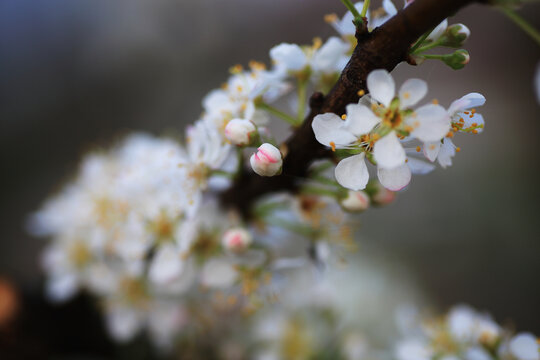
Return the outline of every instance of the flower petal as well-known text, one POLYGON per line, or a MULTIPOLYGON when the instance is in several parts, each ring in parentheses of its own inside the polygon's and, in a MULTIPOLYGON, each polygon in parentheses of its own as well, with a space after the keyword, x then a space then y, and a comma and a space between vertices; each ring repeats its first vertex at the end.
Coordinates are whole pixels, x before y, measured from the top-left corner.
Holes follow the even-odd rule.
POLYGON ((375 70, 370 73, 367 78, 367 86, 369 91, 372 98, 381 103, 385 106, 389 106, 390 103, 394 97, 395 93, 395 84, 393 79, 391 75, 384 69, 375 70))
POLYGON ((411 171, 411 173, 416 174, 423 175, 428 173, 434 170, 435 169, 435 165, 429 163, 418 159, 409 157, 407 161, 407 165, 408 165, 411 171))
POLYGON ((321 115, 316 116, 313 121, 312 126, 316 139, 322 144, 328 146, 333 146, 330 144, 334 142, 334 146, 345 145, 355 142, 356 138, 351 132, 344 128, 344 122, 338 115, 331 113, 326 113, 321 115))
POLYGON ((411 177, 411 171, 407 163, 392 169, 386 169, 378 167, 377 172, 380 183, 387 189, 393 191, 398 191, 402 189, 407 186, 410 181, 411 177))
POLYGON ((448 26, 448 21, 449 20, 445 19, 439 25, 435 27, 431 33, 429 35, 426 40, 437 41, 435 40, 439 39, 446 30, 448 26))
POLYGON ((478 93, 470 93, 454 101, 450 106, 447 113, 451 116, 455 115, 458 112, 468 109, 481 106, 485 103, 486 99, 482 94, 478 93))
POLYGON ((438 161, 440 165, 444 168, 445 168, 452 165, 452 158, 456 153, 455 146, 452 141, 448 138, 445 138, 442 145, 441 146, 438 156, 438 161))
POLYGON ((426 82, 420 79, 410 79, 405 81, 399 90, 400 106, 401 109, 405 109, 410 107, 418 103, 427 93, 428 88, 426 82))
POLYGON ((394 168, 403 164, 404 164, 406 158, 405 151, 402 146, 394 131, 392 131, 379 140, 375 143, 373 152, 375 160, 377 163, 378 167, 386 168, 387 169, 394 168))
POLYGON ((365 154, 363 153, 357 155, 351 156, 340 161, 336 167, 335 172, 335 176, 338 183, 344 187, 355 191, 364 189, 369 179, 369 174, 364 160, 365 154))
POLYGON ((419 108, 406 120, 409 126, 410 126, 414 129, 410 134, 423 142, 431 142, 441 140, 448 132, 450 128, 450 120, 445 109, 441 105, 429 104, 419 108))
POLYGON ((440 141, 437 141, 433 142, 427 142, 423 144, 423 153, 426 157, 426 158, 432 162, 436 160, 440 150, 441 146, 441 142, 440 141))
POLYGON ((329 73, 339 71, 341 70, 339 62, 340 58, 346 55, 350 47, 349 44, 337 37, 331 37, 326 42, 314 55, 311 61, 312 68, 317 72, 329 73))
POLYGON ((367 107, 363 105, 357 104, 351 104, 346 107, 347 114, 347 118, 345 122, 345 128, 355 135, 358 136, 370 132, 376 124, 378 124, 381 120, 367 107))
POLYGON ((294 70, 292 71, 301 70, 307 63, 307 59, 301 47, 295 44, 282 43, 274 47, 270 50, 270 56, 272 60, 276 63, 276 66, 286 70, 294 70))

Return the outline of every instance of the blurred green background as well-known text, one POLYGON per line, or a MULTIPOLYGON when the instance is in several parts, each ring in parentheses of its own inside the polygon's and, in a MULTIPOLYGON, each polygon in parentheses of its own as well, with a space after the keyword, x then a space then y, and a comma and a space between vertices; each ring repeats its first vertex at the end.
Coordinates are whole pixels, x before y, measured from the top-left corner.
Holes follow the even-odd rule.
MULTIPOLYGON (((310 43, 314 36, 327 37, 335 33, 323 20, 325 13, 345 13, 339 0, 232 0, 194 1, 180 0, 130 1, 80 0, 0 0, 0 32, 1 204, 0 276, 11 280, 24 294, 41 294, 42 278, 37 260, 43 241, 29 237, 24 230, 25 217, 71 174, 86 149, 109 144, 120 135, 135 129, 155 133, 178 132, 200 115, 202 97, 227 79, 229 66, 255 59, 268 62, 268 49, 281 42, 310 43)), ((412 76, 428 81, 431 95, 444 105, 473 90, 485 94, 488 103, 478 111, 486 118, 486 130, 479 136, 460 135, 454 140, 462 149, 451 168, 415 178, 392 206, 361 215, 360 251, 409 267, 425 290, 441 309, 461 301, 491 312, 498 321, 540 333, 540 239, 538 202, 540 178, 539 161, 540 107, 533 90, 533 75, 540 56, 540 48, 499 12, 476 4, 459 13, 450 22, 463 22, 473 31, 467 46, 472 60, 463 70, 457 72, 431 60, 416 68, 403 63, 394 71, 399 83, 412 76)), ((519 13, 540 29, 540 4, 532 4, 519 13)))

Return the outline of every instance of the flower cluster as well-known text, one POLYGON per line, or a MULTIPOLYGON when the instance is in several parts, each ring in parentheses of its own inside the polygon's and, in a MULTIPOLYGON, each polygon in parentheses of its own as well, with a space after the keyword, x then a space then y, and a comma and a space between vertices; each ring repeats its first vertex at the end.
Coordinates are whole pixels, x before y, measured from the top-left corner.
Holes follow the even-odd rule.
MULTIPOLYGON (((261 359, 307 359, 321 353, 328 358, 364 359, 388 359, 389 351, 374 351, 365 340, 372 324, 382 322, 383 312, 369 319, 367 330, 353 320, 374 313, 381 303, 403 297, 408 290, 393 283, 391 296, 382 296, 375 281, 368 279, 360 294, 348 291, 352 281, 360 281, 370 269, 361 268, 346 277, 333 272, 356 247, 353 235, 357 213, 393 202, 397 192, 408 185, 412 173, 424 174, 434 169, 434 161, 446 168, 460 149, 452 141, 456 133, 480 134, 485 122, 476 109, 486 101, 482 95, 473 92, 453 102, 447 109, 435 102, 416 106, 427 94, 427 83, 418 79, 407 80, 397 92, 393 77, 386 70, 374 70, 367 78, 367 93, 359 88, 360 101, 346 106, 346 114, 317 114, 312 123, 315 138, 334 152, 328 157, 309 165, 308 176, 297 181, 294 193, 273 193, 255 200, 247 218, 234 210, 220 208, 220 193, 247 176, 281 176, 288 153, 273 133, 277 121, 284 121, 293 130, 302 125, 307 113, 307 94, 312 91, 327 93, 336 82, 356 44, 354 18, 350 11, 341 19, 331 14, 326 19, 339 33, 325 41, 315 37, 311 45, 279 44, 270 50, 271 67, 252 60, 247 69, 234 65, 225 84, 209 93, 202 101, 203 112, 179 140, 134 133, 111 148, 86 155, 75 177, 30 218, 30 230, 37 235, 50 237, 41 262, 47 274, 46 294, 54 301, 66 301, 83 289, 100 300, 111 335, 119 341, 128 341, 144 329, 158 346, 166 348, 195 336, 205 337, 214 329, 221 343, 227 343, 231 326, 239 324, 246 350, 261 359), (283 297, 290 307, 276 314, 269 305, 251 325, 240 314, 250 314, 283 297), (361 308, 350 306, 368 293, 375 294, 361 308), (377 180, 370 179, 366 160, 377 167, 377 180), (313 273, 327 280, 313 284, 313 273)), ((397 360, 469 359, 539 360, 531 335, 523 334, 513 338, 491 320, 467 308, 455 308, 444 320, 410 330, 414 337, 402 340, 396 351, 397 360)), ((436 46, 460 46, 470 34, 464 25, 447 26, 446 21, 411 46, 410 57, 419 63, 426 51, 436 46)), ((382 1, 383 8, 366 13, 371 29, 381 25, 398 12, 390 0, 382 1)), ((463 52, 448 61, 464 63, 463 52)))
POLYGON ((335 153, 337 149, 344 149, 339 153, 343 158, 336 167, 335 177, 341 185, 352 190, 361 190, 365 188, 370 177, 365 161, 366 159, 377 166, 378 179, 388 190, 397 191, 407 186, 411 178, 411 173, 425 174, 435 168, 430 164, 411 156, 414 152, 414 147, 418 153, 422 149, 426 158, 432 162, 437 159, 443 167, 451 165, 451 159, 459 149, 455 147, 451 140, 456 132, 464 132, 476 134, 483 130, 484 121, 481 115, 476 112, 476 107, 483 105, 485 100, 482 95, 475 93, 469 94, 453 102, 447 110, 436 102, 416 108, 412 108, 427 94, 427 84, 419 79, 409 79, 400 88, 396 95, 395 84, 391 75, 385 70, 375 70, 368 75, 367 82, 369 94, 362 96, 358 104, 347 105, 347 113, 341 116, 330 113, 315 116, 312 126, 317 140, 322 144, 330 147, 335 153))
POLYGON ((494 359, 509 360, 540 360, 540 345, 536 337, 530 333, 521 333, 515 334, 499 325, 487 314, 478 312, 466 305, 460 305, 451 309, 448 314, 440 318, 421 321, 414 313, 402 313, 400 318, 404 333, 404 338, 398 342, 395 348, 395 359, 400 360, 430 360, 434 359, 455 360, 490 360, 494 359))

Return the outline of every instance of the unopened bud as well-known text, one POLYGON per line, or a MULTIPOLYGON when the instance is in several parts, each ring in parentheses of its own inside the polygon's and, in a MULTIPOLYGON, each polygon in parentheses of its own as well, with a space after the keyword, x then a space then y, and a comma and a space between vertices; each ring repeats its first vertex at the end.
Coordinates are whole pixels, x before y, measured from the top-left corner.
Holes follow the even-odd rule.
POLYGON ((446 55, 442 57, 443 62, 452 68, 452 69, 457 70, 462 68, 469 62, 470 58, 469 54, 466 50, 462 49, 456 51, 452 54, 446 55))
POLYGON ((239 146, 246 146, 251 144, 256 137, 257 133, 257 129, 254 123, 249 120, 243 119, 233 119, 228 122, 225 128, 225 137, 233 144, 239 146))
POLYGON ((222 238, 222 245, 225 249, 235 253, 239 253, 245 251, 249 247, 252 242, 252 237, 250 233, 246 229, 242 228, 232 228, 225 232, 222 238))
POLYGON ((454 47, 461 47, 470 35, 470 31, 465 25, 461 24, 454 24, 446 29, 444 36, 444 41, 441 45, 445 46, 454 47))
POLYGON ((368 208, 370 204, 370 200, 368 195, 363 191, 353 191, 349 190, 346 198, 342 199, 340 202, 341 207, 346 211, 353 212, 360 212, 364 211, 368 208))
POLYGON ((251 156, 250 161, 251 166, 255 173, 261 176, 271 176, 278 175, 281 171, 282 166, 283 162, 281 153, 276 147, 268 143, 263 143, 258 149, 256 153, 251 156))
POLYGON ((371 197, 372 202, 377 205, 382 206, 387 205, 393 202, 395 198, 395 192, 391 191, 387 189, 378 182, 373 183, 373 193, 371 197))

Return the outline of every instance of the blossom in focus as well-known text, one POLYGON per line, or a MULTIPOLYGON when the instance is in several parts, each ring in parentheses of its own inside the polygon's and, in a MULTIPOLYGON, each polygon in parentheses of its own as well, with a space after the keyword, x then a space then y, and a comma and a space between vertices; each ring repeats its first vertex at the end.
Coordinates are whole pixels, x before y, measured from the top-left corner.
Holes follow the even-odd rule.
POLYGON ((451 130, 442 141, 426 142, 423 145, 423 152, 427 159, 433 162, 437 159, 439 163, 443 168, 452 165, 452 157, 461 149, 454 145, 452 139, 456 133, 460 133, 477 134, 483 131, 485 122, 483 116, 476 111, 476 108, 482 106, 485 102, 485 97, 478 93, 470 93, 451 103, 448 109, 448 114, 451 120, 451 130))
POLYGON ((442 106, 434 104, 424 105, 414 110, 410 108, 416 104, 427 94, 427 86, 424 81, 417 79, 410 79, 403 84, 396 97, 394 80, 386 70, 375 70, 368 75, 367 84, 371 99, 376 101, 370 107, 361 100, 358 104, 347 105, 347 113, 344 120, 336 114, 328 113, 316 116, 312 125, 317 140, 322 144, 332 148, 353 150, 357 153, 340 161, 336 168, 335 175, 338 182, 343 186, 352 190, 360 190, 365 188, 369 178, 367 167, 365 163, 366 156, 372 156, 377 165, 379 182, 389 190, 398 191, 410 183, 411 171, 406 162, 406 154, 400 140, 410 136, 423 142, 440 141, 447 133, 450 127, 450 121, 446 111, 442 106))
POLYGON ((271 176, 278 175, 281 171, 283 161, 282 156, 279 150, 274 146, 268 143, 264 143, 258 148, 256 153, 251 156, 250 161, 251 166, 255 173, 261 176, 271 176))

